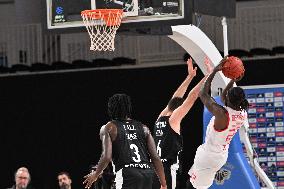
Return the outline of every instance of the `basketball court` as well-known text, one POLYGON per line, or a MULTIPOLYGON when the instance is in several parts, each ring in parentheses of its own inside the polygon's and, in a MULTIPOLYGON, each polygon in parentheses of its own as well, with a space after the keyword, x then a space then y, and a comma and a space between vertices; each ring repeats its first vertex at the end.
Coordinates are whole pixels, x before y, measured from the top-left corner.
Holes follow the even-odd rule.
MULTIPOLYGON (((64 1, 52 0, 47 0, 47 29, 58 32, 65 31, 72 28, 80 28, 80 32, 85 27, 86 36, 88 34, 90 38, 90 51, 115 51, 115 37, 118 35, 166 35, 177 43, 189 53, 205 74, 205 69, 203 61, 207 56, 215 66, 222 58, 218 50, 208 37, 197 27, 192 24, 194 18, 198 25, 199 14, 205 14, 215 16, 222 17, 223 32, 224 46, 224 54, 228 55, 227 32, 226 18, 235 17, 235 1, 230 0, 226 1, 219 0, 214 2, 210 1, 201 1, 197 0, 193 1, 181 0, 84 0, 79 3, 75 0, 64 1)), ((239 137, 233 140, 234 146, 231 150, 228 164, 237 167, 238 176, 231 176, 232 172, 227 170, 217 174, 216 178, 216 182, 211 188, 239 188, 237 179, 243 179, 242 187, 247 184, 247 188, 260 188, 258 182, 264 182, 269 189, 274 188, 272 183, 267 176, 261 169, 255 159, 253 159, 253 154, 249 154, 250 160, 254 165, 253 170, 245 158, 236 158, 236 154, 242 154, 241 143, 239 137), (224 178, 229 181, 224 182, 224 178), (259 179, 257 181, 256 174, 259 179)), ((212 92, 217 96, 219 90, 225 87, 229 79, 220 74, 214 79, 212 92)), ((241 133, 248 152, 250 152, 252 148, 245 131, 241 133)))
MULTIPOLYGON (((222 56, 216 47, 204 32, 192 23, 199 23, 200 14, 215 16, 222 18, 220 23, 223 27, 224 54, 228 56, 227 27, 226 18, 231 18, 235 17, 235 0, 216 0, 213 2, 209 0, 80 0, 46 0, 46 32, 59 33, 79 32, 89 37, 89 44, 87 48, 94 52, 98 53, 108 51, 115 51, 117 43, 116 36, 167 36, 190 54, 203 73, 205 73, 205 68, 203 62, 207 56, 215 67, 222 58, 222 56)), ((253 148, 249 139, 247 131, 242 131, 239 136, 233 139, 227 164, 217 173, 214 183, 209 189, 227 188, 234 189, 240 188, 240 179, 242 188, 255 189, 261 189, 260 183, 264 183, 267 189, 271 189, 275 188, 272 182, 261 168, 257 160, 254 156, 253 148), (245 146, 248 155, 248 159, 244 157, 240 136, 245 146)), ((225 87, 229 80, 223 74, 218 73, 212 84, 212 92, 217 101, 220 90, 225 87)), ((206 129, 207 123, 210 116, 206 110, 204 112, 204 130, 206 129)), ((125 46, 126 51, 131 47, 125 46)))

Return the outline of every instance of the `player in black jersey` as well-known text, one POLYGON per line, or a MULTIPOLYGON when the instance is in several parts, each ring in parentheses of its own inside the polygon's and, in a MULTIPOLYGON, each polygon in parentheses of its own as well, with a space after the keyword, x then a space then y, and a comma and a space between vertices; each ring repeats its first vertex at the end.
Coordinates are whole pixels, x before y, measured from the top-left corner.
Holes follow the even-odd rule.
MULTIPOLYGON (((198 94, 202 85, 207 77, 206 76, 191 90, 185 100, 182 99, 192 79, 196 76, 196 72, 197 68, 193 68, 192 59, 187 60, 188 70, 188 75, 181 85, 178 88, 173 95, 167 106, 160 114, 155 124, 154 128, 154 132, 153 136, 157 147, 157 151, 163 163, 167 184, 168 189, 176 189, 176 172, 179 166, 178 163, 178 154, 182 149, 182 138, 180 134, 180 124, 182 120, 191 108, 198 97, 198 94)), ((158 189, 160 185, 158 177, 154 175, 152 187, 154 189, 158 189)), ((205 63, 208 73, 212 70, 208 59, 206 59, 205 63)))
POLYGON ((159 188, 166 189, 166 183, 163 165, 157 153, 154 140, 148 128, 140 122, 135 120, 131 119, 131 104, 130 97, 124 94, 115 94, 108 100, 108 112, 111 119, 106 125, 101 128, 100 135, 102 142, 102 154, 97 166, 97 169, 84 177, 85 179, 84 183, 86 188, 90 188, 93 182, 95 182, 111 160, 114 165, 116 173, 116 189, 152 189, 152 179, 154 173, 150 165, 150 158, 153 163, 155 171, 159 178, 161 184, 159 188))

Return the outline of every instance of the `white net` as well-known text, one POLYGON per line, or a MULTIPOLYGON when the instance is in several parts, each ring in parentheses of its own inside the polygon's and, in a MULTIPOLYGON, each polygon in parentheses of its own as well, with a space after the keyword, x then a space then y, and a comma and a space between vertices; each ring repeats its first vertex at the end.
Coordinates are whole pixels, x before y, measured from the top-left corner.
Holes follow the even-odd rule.
POLYGON ((114 43, 116 32, 119 27, 120 26, 123 12, 123 10, 119 9, 98 9, 96 10, 88 10, 82 11, 81 15, 84 23, 90 36, 91 42, 90 50, 97 51, 114 51, 115 47, 114 48, 114 43))

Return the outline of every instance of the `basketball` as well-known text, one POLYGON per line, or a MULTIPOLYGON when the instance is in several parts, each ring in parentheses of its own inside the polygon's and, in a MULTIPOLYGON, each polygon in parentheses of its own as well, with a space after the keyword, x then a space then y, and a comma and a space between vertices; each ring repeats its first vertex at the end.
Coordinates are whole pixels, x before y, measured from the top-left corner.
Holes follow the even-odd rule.
POLYGON ((224 64, 222 69, 222 73, 227 77, 231 79, 235 79, 240 77, 244 72, 245 71, 242 60, 240 58, 233 56, 229 56, 231 57, 228 57, 224 64))

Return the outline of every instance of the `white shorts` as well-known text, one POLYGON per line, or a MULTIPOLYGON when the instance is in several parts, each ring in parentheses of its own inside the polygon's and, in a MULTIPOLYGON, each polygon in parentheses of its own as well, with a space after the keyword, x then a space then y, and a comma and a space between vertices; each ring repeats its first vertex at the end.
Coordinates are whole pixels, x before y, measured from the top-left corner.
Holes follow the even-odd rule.
POLYGON ((206 189, 210 187, 213 183, 215 176, 216 172, 226 163, 228 155, 228 153, 219 153, 209 152, 204 149, 204 145, 202 145, 197 148, 193 166, 191 168, 188 173, 190 176, 190 181, 194 188, 202 189, 206 189))

